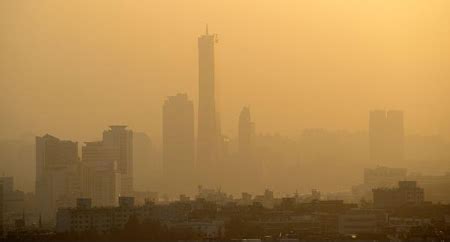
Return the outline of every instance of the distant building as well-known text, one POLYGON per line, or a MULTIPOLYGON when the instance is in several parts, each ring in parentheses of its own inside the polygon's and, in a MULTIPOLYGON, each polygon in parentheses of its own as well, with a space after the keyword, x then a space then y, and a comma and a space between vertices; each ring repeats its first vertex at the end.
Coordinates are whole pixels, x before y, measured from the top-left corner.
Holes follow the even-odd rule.
POLYGON ((82 160, 88 169, 87 169, 83 178, 84 182, 82 197, 92 198, 94 206, 113 206, 117 205, 117 199, 121 193, 122 188, 121 184, 122 178, 122 174, 118 168, 117 161, 120 156, 119 149, 109 146, 104 145, 103 142, 86 142, 82 149, 82 160))
POLYGON ((417 181, 418 186, 422 187, 426 191, 425 196, 425 200, 435 203, 445 203, 450 204, 450 171, 445 174, 441 175, 430 175, 412 174, 408 176, 408 180, 413 180, 417 181))
POLYGON ((131 195, 133 194, 133 179, 134 175, 133 170, 133 132, 122 125, 110 126, 110 130, 103 131, 103 137, 102 141, 86 142, 82 149, 82 162, 84 166, 82 180, 82 192, 81 197, 92 198, 94 206, 112 206, 117 205, 117 197, 131 195))
POLYGON ((42 216, 43 222, 48 222, 53 220, 58 207, 73 205, 74 198, 80 195, 81 190, 79 168, 80 164, 78 156, 78 143, 70 141, 63 141, 48 134, 42 137, 36 137, 36 189, 37 207, 39 212, 42 216))
POLYGON ((70 233, 95 232, 101 234, 105 234, 110 233, 114 230, 123 229, 125 225, 131 217, 135 216, 140 221, 149 216, 150 208, 148 205, 140 206, 134 206, 134 200, 130 197, 125 198, 119 198, 119 207, 104 207, 98 208, 89 206, 89 199, 79 199, 76 208, 63 208, 59 209, 57 214, 56 233, 70 233))
POLYGON ((408 205, 419 205, 424 203, 424 189, 417 187, 416 181, 399 181, 399 188, 379 188, 373 189, 373 202, 375 208, 394 208, 403 206, 408 205))
POLYGON ((251 118, 250 110, 248 107, 244 107, 241 112, 239 117, 238 130, 238 163, 233 172, 236 176, 234 182, 238 183, 242 190, 246 190, 253 191, 262 189, 261 188, 262 170, 262 166, 256 157, 255 152, 255 124, 251 118))
POLYGON ((367 167, 364 171, 364 184, 371 188, 384 187, 391 187, 396 185, 400 181, 406 179, 407 175, 407 169, 403 168, 395 168, 383 167, 379 166, 372 169, 367 167))
POLYGON ((250 110, 248 107, 244 107, 241 112, 239 117, 238 132, 238 136, 239 147, 238 145, 239 152, 242 156, 249 157, 251 156, 254 148, 255 130, 255 125, 253 121, 252 123, 251 117, 250 110))
POLYGON ((121 175, 121 195, 130 195, 134 192, 133 183, 133 176, 134 178, 133 169, 133 132, 124 125, 114 125, 110 126, 110 130, 103 131, 103 145, 110 148, 114 149, 118 152, 117 163, 118 169, 121 175))
POLYGON ((154 177, 156 172, 158 169, 155 164, 155 159, 152 155, 154 150, 151 138, 147 134, 143 132, 133 132, 133 150, 134 186, 134 191, 143 191, 149 189, 149 183, 152 183, 148 176, 154 177))
POLYGON ((194 123, 194 112, 192 100, 189 100, 187 94, 178 94, 175 96, 169 96, 163 106, 163 168, 165 181, 169 191, 178 194, 190 189, 195 188, 193 181, 194 176, 195 150, 194 123))
POLYGON ((221 139, 220 123, 219 114, 217 107, 217 87, 215 75, 215 58, 214 49, 217 35, 209 34, 207 26, 206 33, 198 38, 199 75, 199 91, 198 122, 197 163, 200 174, 200 178, 204 181, 208 183, 212 182, 215 178, 214 173, 217 163, 219 159, 221 139))
POLYGON ((402 111, 392 110, 388 111, 380 110, 375 110, 370 112, 369 123, 369 132, 370 154, 370 159, 376 162, 380 162, 384 164, 390 164, 404 160, 404 119, 402 111))
POLYGON ((372 189, 381 187, 386 188, 395 187, 398 183, 398 181, 405 180, 407 177, 407 169, 403 168, 393 168, 387 167, 379 166, 375 168, 368 168, 364 169, 363 180, 363 184, 357 185, 352 187, 352 194, 354 201, 359 202, 363 199, 367 201, 373 201, 373 194, 372 189))
POLYGON ((225 234, 225 224, 223 220, 203 220, 199 221, 189 221, 175 222, 171 222, 167 224, 168 228, 172 231, 192 231, 197 237, 202 238, 215 239, 219 238, 223 238, 225 234))
POLYGON ((339 215, 338 226, 338 231, 340 234, 347 235, 372 234, 375 234, 383 232, 383 229, 387 223, 387 214, 382 210, 353 209, 339 215))

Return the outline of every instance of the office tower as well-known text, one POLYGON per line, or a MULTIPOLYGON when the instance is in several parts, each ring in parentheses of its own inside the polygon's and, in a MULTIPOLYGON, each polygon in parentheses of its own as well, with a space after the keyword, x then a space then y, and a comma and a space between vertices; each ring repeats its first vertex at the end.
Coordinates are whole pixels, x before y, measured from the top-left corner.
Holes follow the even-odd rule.
POLYGON ((403 112, 396 110, 391 110, 387 112, 386 122, 387 138, 386 142, 387 144, 387 156, 390 161, 402 161, 404 158, 404 123, 403 112))
POLYGON ((370 158, 372 161, 391 164, 395 162, 402 161, 404 157, 404 129, 403 112, 391 110, 387 112, 383 110, 370 111, 369 124, 369 132, 370 158))
POLYGON ((238 129, 239 133, 238 145, 239 153, 242 155, 247 156, 251 156, 253 150, 255 131, 255 126, 253 122, 251 120, 250 110, 248 107, 244 107, 240 113, 238 129))
POLYGON ((240 181, 239 183, 242 188, 247 191, 255 191, 260 189, 259 185, 261 180, 262 172, 262 167, 260 163, 256 158, 254 154, 254 150, 255 126, 251 119, 250 109, 248 107, 244 107, 240 113, 238 127, 238 149, 239 165, 235 168, 239 172, 238 176, 240 181))
POLYGON ((58 207, 65 206, 71 206, 72 198, 79 195, 79 174, 78 143, 70 141, 63 141, 48 134, 42 137, 36 137, 36 192, 37 206, 39 211, 42 215, 44 221, 47 222, 53 220, 58 207))
POLYGON ((214 57, 214 48, 216 40, 216 35, 208 33, 208 26, 206 29, 206 33, 198 38, 199 68, 199 97, 198 120, 198 137, 197 164, 200 172, 200 176, 206 181, 212 181, 208 178, 212 177, 213 168, 216 164, 219 158, 221 138, 218 115, 218 111, 216 107, 217 102, 216 97, 215 62, 214 57))
POLYGON ((134 189, 138 191, 143 191, 148 190, 151 183, 149 176, 154 177, 156 170, 155 160, 152 156, 153 152, 152 142, 150 138, 146 133, 142 132, 133 132, 133 163, 134 173, 133 171, 134 179, 134 189))
POLYGON ((194 120, 194 112, 192 100, 189 100, 187 94, 178 94, 175 96, 169 96, 163 106, 163 168, 165 181, 169 186, 169 191, 180 193, 194 185, 192 183, 195 154, 194 120))
POLYGON ((386 112, 383 110, 375 110, 370 112, 369 121, 369 140, 370 158, 372 161, 379 162, 384 160, 385 141, 386 133, 386 112))
POLYGON ((116 201, 120 194, 122 188, 121 185, 121 174, 118 168, 117 162, 120 156, 120 150, 113 147, 104 145, 102 141, 95 142, 85 142, 85 144, 82 148, 82 162, 88 169, 85 170, 83 178, 83 192, 82 197, 91 198, 95 206, 113 206, 117 205, 116 201))
POLYGON ((103 131, 103 145, 116 151, 118 156, 116 160, 118 168, 121 174, 121 195, 126 196, 132 194, 133 190, 133 132, 125 128, 128 126, 120 125, 116 125, 114 126, 110 126, 110 130, 103 131))
POLYGON ((83 197, 91 198, 95 206, 111 206, 116 205, 118 196, 123 195, 131 195, 133 191, 133 133, 124 126, 110 126, 110 129, 103 132, 103 141, 86 142, 82 149, 82 164, 87 168, 83 170, 84 175, 82 185, 83 197))

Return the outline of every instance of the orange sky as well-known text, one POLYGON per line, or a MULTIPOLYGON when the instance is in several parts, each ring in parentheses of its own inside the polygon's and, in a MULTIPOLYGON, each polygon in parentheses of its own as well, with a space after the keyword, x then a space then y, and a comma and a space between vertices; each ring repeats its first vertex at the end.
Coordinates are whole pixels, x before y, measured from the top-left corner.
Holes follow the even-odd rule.
POLYGON ((161 109, 165 96, 186 91, 197 106, 197 37, 203 33, 205 24, 209 23, 211 31, 220 34, 217 49, 217 73, 220 84, 223 133, 233 136, 237 133, 238 114, 243 105, 250 105, 259 132, 279 132, 283 134, 298 134, 303 128, 320 127, 335 129, 366 130, 368 111, 375 108, 405 109, 407 133, 436 133, 442 131, 450 135, 450 0, 287 0, 283 1, 253 0, 189 0, 120 1, 98 0, 64 1, 54 0, 29 1, 19 0, 5 0, 0 2, 0 122, 2 137, 11 137, 27 131, 39 135, 49 132, 60 137, 83 141, 98 137, 108 124, 125 123, 133 129, 147 132, 157 140, 161 135, 161 109))

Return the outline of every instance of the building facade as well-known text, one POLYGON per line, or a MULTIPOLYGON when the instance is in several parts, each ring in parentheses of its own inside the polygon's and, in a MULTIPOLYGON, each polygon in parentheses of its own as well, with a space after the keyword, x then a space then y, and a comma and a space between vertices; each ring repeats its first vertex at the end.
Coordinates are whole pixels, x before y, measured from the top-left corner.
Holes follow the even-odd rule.
POLYGON ((203 178, 205 182, 211 182, 211 180, 214 176, 215 166, 219 160, 221 137, 219 114, 217 107, 217 86, 215 74, 215 54, 214 50, 216 41, 216 35, 209 33, 207 27, 206 33, 198 38, 199 72, 199 103, 198 110, 197 163, 201 178, 203 178))
POLYGON ((57 208, 63 206, 68 206, 75 205, 71 202, 81 194, 80 177, 80 168, 81 164, 78 157, 78 142, 60 140, 57 138, 48 134, 41 137, 36 137, 36 192, 37 206, 38 210, 41 215, 44 222, 49 222, 54 221, 57 208))
POLYGON ((373 189, 373 204, 375 208, 395 208, 407 205, 419 205, 424 203, 424 189, 417 186, 416 181, 399 181, 398 188, 379 188, 373 189))
POLYGON ((194 110, 192 101, 188 99, 187 94, 178 94, 175 96, 169 96, 166 100, 163 106, 163 163, 164 179, 169 191, 179 193, 186 192, 190 189, 195 188, 193 182, 194 175, 195 151, 194 122, 194 110))
POLYGON ((403 161, 404 157, 404 121, 403 112, 398 110, 390 110, 386 112, 385 110, 375 110, 370 112, 369 123, 369 137, 370 159, 373 161, 386 165, 390 165, 399 161, 403 161))

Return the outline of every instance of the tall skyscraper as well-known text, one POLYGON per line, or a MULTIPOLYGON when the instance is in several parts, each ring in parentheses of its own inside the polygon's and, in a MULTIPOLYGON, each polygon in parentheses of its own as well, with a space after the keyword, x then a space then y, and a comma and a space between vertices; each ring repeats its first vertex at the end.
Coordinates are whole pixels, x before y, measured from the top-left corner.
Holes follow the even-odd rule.
POLYGON ((387 153, 388 159, 391 161, 402 161, 404 158, 404 116, 402 111, 396 110, 391 110, 387 112, 387 128, 386 126, 387 132, 387 142, 388 146, 387 153))
POLYGON ((257 160, 254 153, 255 145, 255 123, 251 119, 250 109, 248 107, 244 107, 240 113, 238 127, 238 150, 239 164, 236 170, 239 171, 237 176, 239 180, 240 187, 246 191, 255 191, 263 188, 258 186, 261 184, 262 168, 261 163, 257 160))
POLYGON ((192 183, 195 154, 194 120, 194 110, 192 101, 188 99, 187 94, 178 94, 175 96, 169 96, 165 102, 163 108, 163 164, 165 181, 167 182, 169 190, 178 194, 186 191, 190 187, 188 186, 195 187, 192 183))
POLYGON ((369 123, 369 135, 370 157, 372 161, 384 163, 385 166, 395 162, 402 161, 404 158, 404 128, 403 111, 391 110, 387 112, 383 110, 375 110, 370 112, 369 123))
POLYGON ((98 141, 94 142, 85 142, 85 144, 82 148, 82 162, 88 168, 84 170, 83 183, 83 192, 82 197, 86 198, 90 198, 95 206, 113 206, 117 205, 117 200, 120 195, 122 187, 121 186, 121 173, 118 168, 117 162, 120 156, 120 152, 119 149, 109 146, 105 146, 102 141, 98 141))
POLYGON ((127 126, 123 125, 114 125, 110 127, 110 130, 103 131, 103 145, 109 149, 115 150, 118 156, 116 160, 117 162, 117 167, 121 175, 121 196, 128 196, 132 195, 134 189, 133 188, 133 132, 127 129, 127 126))
POLYGON ((239 118, 239 122, 238 129, 239 131, 238 136, 239 134, 238 145, 239 153, 243 156, 247 157, 252 155, 254 142, 255 130, 255 125, 251 120, 250 110, 248 107, 244 107, 241 112, 239 118))
POLYGON ((156 168, 153 164, 155 163, 154 159, 151 155, 154 153, 152 145, 152 141, 150 137, 146 133, 142 132, 133 132, 133 152, 134 182, 134 189, 138 191, 143 191, 148 190, 152 182, 149 180, 149 176, 155 177, 154 176, 156 168))
POLYGON ((369 142, 370 156, 370 160, 377 162, 382 162, 385 158, 385 149, 386 143, 385 145, 386 129, 386 110, 374 110, 370 112, 369 119, 369 142))
POLYGON ((119 196, 131 196, 134 190, 133 183, 133 132, 123 125, 113 125, 110 129, 103 132, 103 141, 85 142, 85 146, 82 147, 82 162, 87 168, 83 177, 83 197, 91 198, 95 206, 110 206, 117 205, 117 200, 119 196))
POLYGON ((49 221, 53 220, 58 207, 69 206, 79 194, 80 191, 77 188, 79 183, 78 168, 80 164, 78 156, 78 143, 70 141, 63 141, 48 134, 42 137, 36 137, 36 196, 38 209, 41 214, 44 221, 49 221))
POLYGON ((199 169, 201 178, 205 178, 205 181, 210 181, 209 176, 213 176, 211 173, 219 158, 221 138, 219 123, 220 124, 217 108, 215 70, 215 63, 214 50, 216 39, 216 35, 208 33, 208 27, 206 27, 206 33, 198 38, 199 68, 199 96, 198 123, 197 164, 199 169))

